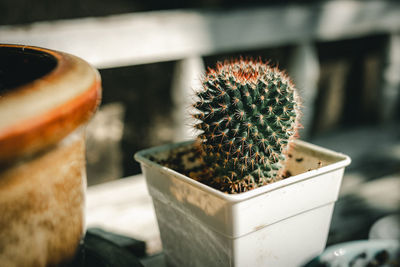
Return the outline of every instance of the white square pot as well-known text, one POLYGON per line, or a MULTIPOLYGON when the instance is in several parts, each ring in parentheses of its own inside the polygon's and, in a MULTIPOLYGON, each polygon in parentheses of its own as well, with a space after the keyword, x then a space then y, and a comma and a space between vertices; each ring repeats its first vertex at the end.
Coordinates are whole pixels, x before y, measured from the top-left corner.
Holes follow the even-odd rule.
POLYGON ((324 250, 328 234, 334 203, 337 199, 345 166, 350 165, 350 157, 300 141, 296 141, 293 151, 287 162, 287 168, 293 176, 288 178, 247 192, 234 195, 223 193, 166 167, 160 165, 152 159, 166 159, 172 150, 179 150, 192 145, 192 142, 173 144, 140 151, 135 155, 135 159, 140 162, 145 176, 149 192, 152 197, 160 230, 164 253, 168 264, 174 266, 300 266, 324 250))

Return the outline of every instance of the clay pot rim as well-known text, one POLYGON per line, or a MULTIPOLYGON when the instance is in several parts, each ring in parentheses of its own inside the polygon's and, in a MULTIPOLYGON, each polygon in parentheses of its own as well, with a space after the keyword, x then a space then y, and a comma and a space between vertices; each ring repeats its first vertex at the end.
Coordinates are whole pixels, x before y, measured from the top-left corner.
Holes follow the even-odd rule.
POLYGON ((0 99, 0 166, 14 161, 19 158, 30 156, 57 143, 81 125, 85 124, 92 116, 101 101, 101 82, 99 72, 82 59, 69 54, 39 47, 8 44, 0 44, 0 47, 8 47, 32 50, 52 56, 57 62, 56 66, 47 74, 21 86, 14 88, 3 95, 0 99))

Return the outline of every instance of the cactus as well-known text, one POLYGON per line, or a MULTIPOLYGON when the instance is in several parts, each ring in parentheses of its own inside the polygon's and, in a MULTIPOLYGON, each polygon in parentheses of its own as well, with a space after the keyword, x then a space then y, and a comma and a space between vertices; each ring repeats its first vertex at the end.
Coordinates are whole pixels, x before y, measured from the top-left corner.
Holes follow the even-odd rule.
POLYGON ((299 98, 295 88, 287 75, 276 67, 272 67, 260 60, 242 59, 220 62, 219 61, 214 69, 209 68, 206 74, 202 79, 203 88, 196 93, 197 99, 194 105, 195 111, 193 115, 197 122, 194 127, 200 131, 197 139, 202 158, 213 178, 213 183, 223 183, 220 188, 231 193, 243 192, 282 179, 283 175, 283 163, 287 154, 290 143, 296 136, 299 125, 299 98))

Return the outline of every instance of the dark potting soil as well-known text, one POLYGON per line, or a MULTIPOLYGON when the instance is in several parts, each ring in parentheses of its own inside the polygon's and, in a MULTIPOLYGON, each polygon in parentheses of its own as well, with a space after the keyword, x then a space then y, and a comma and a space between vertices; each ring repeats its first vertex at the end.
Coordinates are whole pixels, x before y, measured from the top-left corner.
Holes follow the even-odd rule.
MULTIPOLYGON (((175 171, 213 188, 229 194, 233 194, 245 192, 259 187, 257 184, 251 183, 250 179, 245 179, 233 181, 225 178, 216 176, 211 169, 207 167, 201 158, 201 152, 199 148, 195 146, 188 146, 171 151, 165 158, 161 159, 151 156, 148 158, 152 161, 154 161, 161 165, 169 168, 175 171)), ((286 171, 275 180, 281 180, 290 177, 291 175, 290 171, 286 171)), ((273 183, 274 181, 269 182, 273 183)))

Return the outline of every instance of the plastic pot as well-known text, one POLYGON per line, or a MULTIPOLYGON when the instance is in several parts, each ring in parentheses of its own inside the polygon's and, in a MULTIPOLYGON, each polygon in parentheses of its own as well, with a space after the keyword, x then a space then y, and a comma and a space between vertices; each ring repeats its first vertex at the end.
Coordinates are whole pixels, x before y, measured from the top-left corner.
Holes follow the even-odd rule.
POLYGON ((169 265, 176 266, 300 266, 322 252, 325 247, 335 201, 337 200, 344 169, 350 162, 350 157, 300 141, 296 141, 286 166, 292 176, 283 180, 246 192, 234 195, 223 193, 157 163, 177 151, 183 151, 188 147, 193 146, 192 142, 173 144, 140 151, 135 155, 135 159, 140 162, 155 209, 166 260, 169 265))

